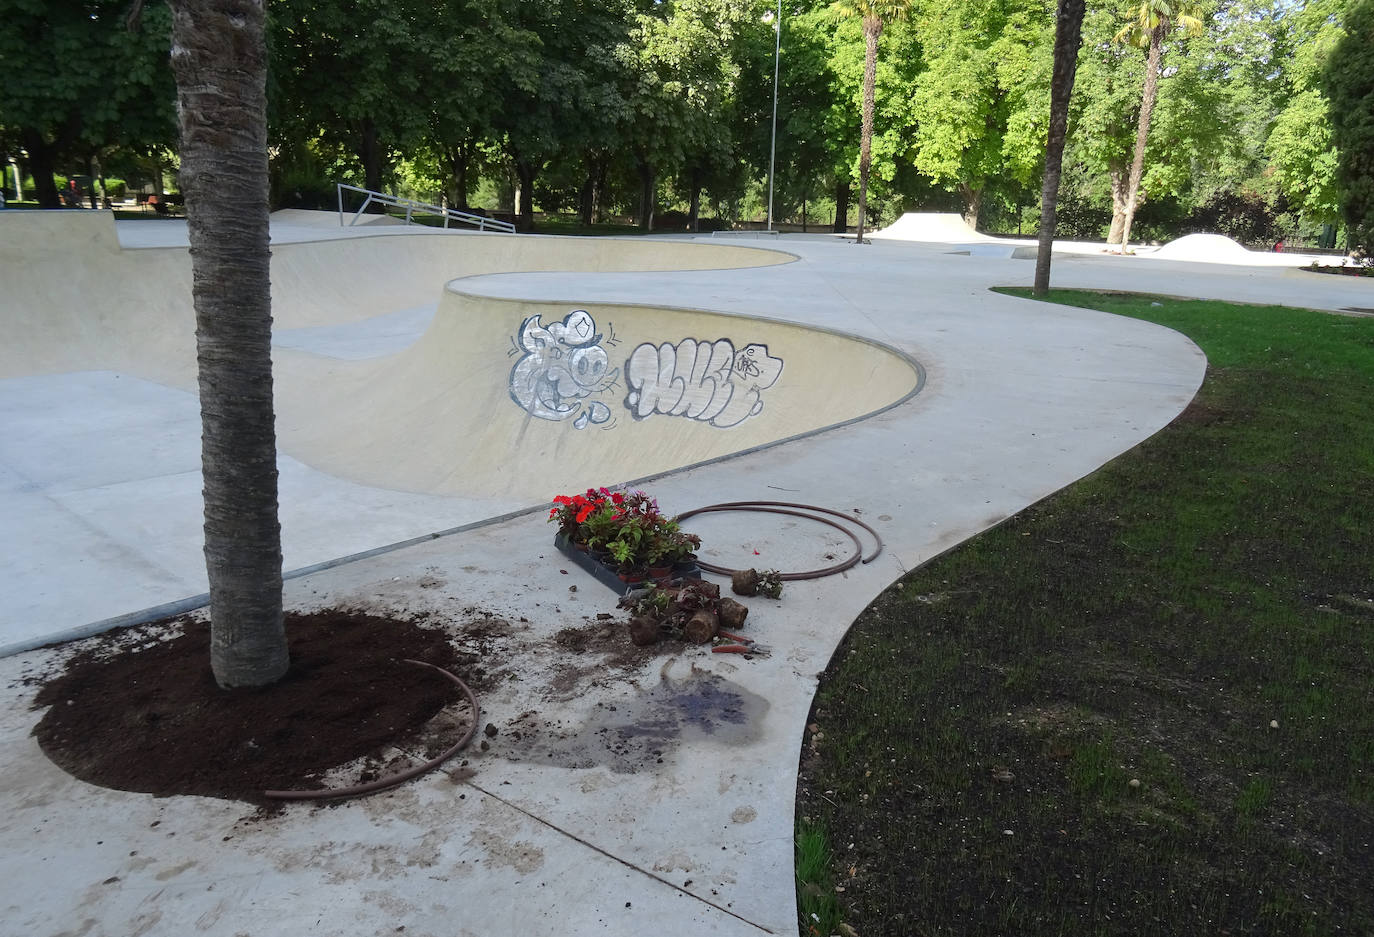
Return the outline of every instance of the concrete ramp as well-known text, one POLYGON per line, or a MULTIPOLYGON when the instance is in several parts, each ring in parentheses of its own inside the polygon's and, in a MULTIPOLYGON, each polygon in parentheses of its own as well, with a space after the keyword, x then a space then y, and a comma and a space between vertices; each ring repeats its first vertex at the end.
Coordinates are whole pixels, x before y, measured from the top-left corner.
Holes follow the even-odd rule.
POLYGON ((1286 267, 1306 266, 1313 263, 1331 260, 1330 256, 1285 252, 1252 251, 1227 236, 1208 233, 1197 233, 1187 235, 1166 243, 1153 252, 1151 256, 1163 260, 1255 266, 1286 267))
POLYGON ((872 233, 871 238, 962 244, 997 240, 975 230, 957 213, 909 212, 904 214, 887 227, 872 233))

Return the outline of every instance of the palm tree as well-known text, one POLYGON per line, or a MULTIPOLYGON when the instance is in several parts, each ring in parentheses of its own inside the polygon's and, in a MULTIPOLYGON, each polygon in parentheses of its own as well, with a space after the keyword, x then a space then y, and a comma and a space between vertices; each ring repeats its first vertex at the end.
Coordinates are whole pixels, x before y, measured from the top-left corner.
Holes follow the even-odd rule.
POLYGON ((1144 155, 1151 117, 1156 100, 1160 60, 1164 38, 1177 27, 1190 37, 1203 32, 1204 24, 1200 7, 1192 0, 1143 0, 1133 16, 1133 21, 1122 28, 1115 36, 1116 42, 1127 42, 1147 50, 1147 63, 1133 159, 1128 182, 1127 202, 1120 251, 1126 253, 1142 175, 1144 155))
POLYGON ((864 244, 867 184, 871 163, 871 144, 874 120, 876 66, 878 42, 886 23, 904 18, 912 5, 913 0, 835 0, 830 9, 837 18, 860 17, 865 41, 865 65, 863 83, 860 153, 860 187, 858 209, 858 223, 856 243, 864 244))
POLYGON ((267 68, 264 0, 173 0, 172 64, 177 83, 181 141, 180 183, 186 198, 192 264, 203 435, 202 448, 205 524, 205 552, 210 588, 212 670, 223 687, 266 685, 285 675, 289 660, 283 626, 280 530, 278 519, 276 449, 272 392, 265 83, 267 68))
POLYGON ((1058 193, 1062 169, 1062 158, 1067 128, 1069 105, 1076 74, 1077 55, 1081 40, 1081 29, 1085 11, 1085 0, 1059 0, 1056 28, 1049 125, 1047 134, 1046 157, 1042 191, 1042 206, 1037 259, 1034 278, 1033 295, 1042 296, 1048 292, 1058 193))

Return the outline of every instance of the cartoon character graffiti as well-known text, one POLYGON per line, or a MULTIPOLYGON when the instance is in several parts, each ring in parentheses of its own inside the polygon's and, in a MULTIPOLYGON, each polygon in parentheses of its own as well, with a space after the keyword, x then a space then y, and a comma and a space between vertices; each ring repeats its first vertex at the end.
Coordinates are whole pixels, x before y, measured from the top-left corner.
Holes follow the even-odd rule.
POLYGON ((511 398, 532 416, 554 422, 572 418, 575 428, 582 429, 591 424, 605 424, 611 417, 609 407, 598 401, 585 402, 585 398, 615 386, 619 370, 611 368, 593 317, 584 310, 574 310, 560 322, 543 326, 540 314, 525 318, 516 337, 516 353, 525 352, 511 370, 509 388, 511 398))
POLYGON ((628 392, 625 402, 635 419, 643 419, 655 413, 686 417, 718 427, 731 427, 761 412, 764 407, 760 393, 777 382, 783 368, 784 360, 769 355, 767 345, 751 344, 737 352, 728 338, 711 342, 685 339, 676 344, 641 344, 632 353, 625 367, 628 392))

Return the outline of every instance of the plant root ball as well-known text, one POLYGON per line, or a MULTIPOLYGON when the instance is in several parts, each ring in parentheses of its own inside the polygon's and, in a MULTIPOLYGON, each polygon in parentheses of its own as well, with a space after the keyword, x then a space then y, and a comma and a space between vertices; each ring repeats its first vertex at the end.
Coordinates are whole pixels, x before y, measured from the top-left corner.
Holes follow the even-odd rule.
POLYGON ((759 574, 755 568, 736 570, 732 575, 732 590, 736 595, 751 596, 758 594, 759 574))
POLYGON ((696 644, 704 644, 710 642, 715 636, 719 629, 719 619, 716 613, 708 609, 699 609, 693 613, 684 626, 684 637, 689 641, 696 644))
POLYGON ((749 613, 748 607, 728 597, 721 599, 719 613, 721 627, 733 630, 740 628, 744 623, 749 613))
POLYGON ((658 620, 651 616, 633 616, 629 622, 629 630, 632 643, 637 646, 648 646, 657 643, 660 639, 660 630, 658 620))

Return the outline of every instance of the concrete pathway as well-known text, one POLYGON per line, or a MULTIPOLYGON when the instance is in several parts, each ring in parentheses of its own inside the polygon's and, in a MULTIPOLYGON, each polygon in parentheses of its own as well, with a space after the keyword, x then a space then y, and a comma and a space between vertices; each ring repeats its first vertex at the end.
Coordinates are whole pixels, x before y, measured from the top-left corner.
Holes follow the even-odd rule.
MULTIPOLYGON (((1029 282, 1030 261, 949 253, 950 245, 887 240, 862 247, 827 236, 775 241, 800 259, 787 265, 698 272, 488 274, 456 284, 474 297, 702 308, 839 330, 886 344, 921 363, 926 380, 917 395, 866 420, 658 478, 649 487, 669 511, 738 499, 794 500, 861 512, 886 540, 879 560, 827 580, 790 584, 779 602, 752 600, 748 631, 775 650, 769 658, 722 660, 698 649, 665 651, 646 663, 625 667, 607 649, 574 653, 556 637, 612 610, 613 595, 553 552, 542 507, 292 579, 285 596, 293 609, 337 605, 431 613, 461 636, 478 619, 487 622, 483 658, 504 675, 481 703, 499 733, 489 746, 390 793, 329 808, 294 806, 266 821, 237 803, 190 797, 156 798, 92 788, 53 768, 30 738, 34 683, 57 669, 80 644, 0 658, 6 701, 0 721, 0 916, 9 932, 29 934, 248 934, 417 935, 794 933, 793 797, 800 739, 817 678, 854 617, 898 575, 1099 467, 1168 423, 1190 401, 1206 370, 1202 354, 1184 336, 1134 320, 1003 297, 987 287, 1029 282)), ((1220 267, 1136 258, 1056 259, 1055 282, 1341 308, 1373 306, 1367 284, 1270 268, 1220 267)), ((39 375, 0 381, 0 408, 8 440, 19 425, 30 442, 5 449, 6 459, 24 458, 24 483, 98 494, 119 485, 109 459, 82 459, 83 445, 44 437, 43 407, 64 407, 39 375), (59 460, 43 453, 71 444, 59 460)), ((178 473, 142 481, 161 514, 194 513, 194 468, 184 450, 192 416, 155 380, 121 396, 109 376, 85 374, 77 382, 97 433, 102 402, 175 452, 178 473)), ((706 537, 709 557, 727 564, 811 569, 842 545, 824 528, 789 519, 717 514, 689 525, 706 537)), ((90 532, 48 526, 46 517, 4 515, 6 540, 27 554, 6 580, 43 579, 75 609, 103 587, 70 561, 90 532)), ((328 532, 352 528, 372 547, 398 539, 388 498, 455 500, 361 486, 306 509, 328 532), (378 499, 364 515, 350 507, 354 496, 378 499)), ((365 349, 369 328, 384 345, 415 316, 412 305, 375 310, 390 321, 330 332, 328 342, 365 349)), ((836 371, 814 375, 845 396, 864 376, 836 371)), ((130 541, 165 535, 128 530, 140 514, 137 499, 117 527, 130 541)), ((174 582, 161 594, 182 599, 188 586, 174 582)), ((486 517, 523 505, 491 504, 486 517)))

